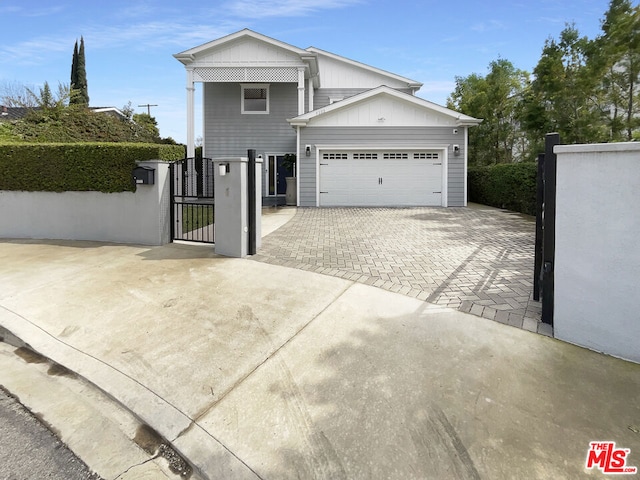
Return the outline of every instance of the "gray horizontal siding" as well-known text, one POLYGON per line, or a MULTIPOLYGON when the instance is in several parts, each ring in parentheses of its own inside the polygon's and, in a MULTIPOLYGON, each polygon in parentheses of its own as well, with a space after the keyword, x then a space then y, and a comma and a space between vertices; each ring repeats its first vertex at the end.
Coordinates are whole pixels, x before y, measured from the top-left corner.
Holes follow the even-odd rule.
POLYGON ((460 145, 461 151, 459 156, 453 156, 453 147, 449 147, 448 158, 448 206, 464 206, 464 127, 458 128, 459 134, 453 134, 453 127, 355 127, 346 128, 328 127, 307 127, 301 129, 301 148, 308 144, 312 147, 310 157, 304 157, 304 151, 299 152, 300 164, 300 190, 299 194, 301 206, 314 206, 316 202, 317 187, 316 182, 316 170, 315 145, 361 145, 381 146, 428 145, 451 145, 456 144, 460 145))
POLYGON ((241 84, 225 83, 204 83, 204 129, 205 153, 208 157, 245 156, 248 148, 255 148, 258 153, 289 153, 295 150, 296 133, 285 119, 297 116, 298 101, 296 84, 275 83, 270 85, 270 114, 241 114, 241 84))
MULTIPOLYGON (((203 116, 204 120, 204 154, 210 158, 247 156, 247 149, 254 149, 266 160, 266 154, 282 154, 295 152, 296 144, 296 132, 285 119, 297 116, 298 102, 297 84, 285 83, 275 83, 270 85, 269 98, 269 114, 241 114, 241 87, 239 83, 204 83, 204 100, 203 116)), ((266 172, 263 165, 262 191, 266 193, 266 172)))

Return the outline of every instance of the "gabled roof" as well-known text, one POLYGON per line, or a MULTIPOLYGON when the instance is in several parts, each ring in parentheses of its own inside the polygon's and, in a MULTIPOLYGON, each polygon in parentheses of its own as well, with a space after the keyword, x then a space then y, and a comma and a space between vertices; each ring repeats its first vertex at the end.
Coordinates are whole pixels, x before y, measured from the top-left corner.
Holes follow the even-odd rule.
POLYGON ((291 126, 305 126, 315 119, 319 119, 337 114, 342 110, 347 110, 356 106, 372 102, 383 97, 390 98, 394 103, 404 102, 404 103, 447 119, 452 125, 463 126, 473 126, 482 122, 482 120, 463 114, 415 96, 397 90, 384 85, 321 108, 287 120, 291 126))
POLYGON ((250 30, 246 28, 245 29, 209 42, 174 55, 174 57, 184 64, 187 65, 191 63, 199 56, 206 54, 206 53, 232 41, 243 38, 252 38, 282 49, 287 50, 299 56, 304 59, 315 59, 316 55, 308 51, 250 30))
POLYGON ((315 47, 308 47, 307 51, 324 56, 328 57, 334 60, 359 68, 366 70, 373 73, 391 78, 406 84, 407 86, 415 91, 419 90, 423 85, 423 83, 402 76, 353 60, 320 49, 315 47))
MULTIPOLYGON (((198 68, 234 66, 242 66, 253 67, 260 63, 254 58, 242 59, 242 52, 231 60, 221 53, 227 48, 237 48, 243 40, 253 40, 269 46, 272 50, 281 52, 283 57, 289 57, 285 64, 290 64, 291 59, 295 58, 303 65, 308 66, 309 72, 308 76, 314 79, 316 88, 320 87, 322 71, 319 75, 319 56, 330 60, 335 65, 339 65, 380 77, 375 85, 385 83, 400 88, 409 88, 414 92, 420 89, 423 84, 414 80, 359 62, 313 47, 302 49, 289 44, 245 28, 244 29, 174 55, 175 58, 186 66, 198 68)), ((267 64, 274 64, 278 63, 274 58, 268 59, 261 57, 267 64)))

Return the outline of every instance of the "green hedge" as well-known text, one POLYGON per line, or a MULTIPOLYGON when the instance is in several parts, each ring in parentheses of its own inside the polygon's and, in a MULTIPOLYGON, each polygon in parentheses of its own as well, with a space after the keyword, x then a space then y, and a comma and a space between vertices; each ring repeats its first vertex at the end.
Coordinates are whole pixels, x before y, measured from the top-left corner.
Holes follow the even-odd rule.
POLYGON ((469 201, 528 214, 535 215, 536 207, 536 188, 537 166, 536 162, 525 162, 521 163, 501 164, 479 167, 468 167, 468 183, 469 201))
POLYGON ((136 191, 130 174, 138 161, 157 159, 167 161, 182 159, 185 155, 184 146, 178 145, 121 143, 59 143, 55 144, 0 144, 0 190, 37 191, 61 192, 66 191, 90 191, 111 192, 136 191))

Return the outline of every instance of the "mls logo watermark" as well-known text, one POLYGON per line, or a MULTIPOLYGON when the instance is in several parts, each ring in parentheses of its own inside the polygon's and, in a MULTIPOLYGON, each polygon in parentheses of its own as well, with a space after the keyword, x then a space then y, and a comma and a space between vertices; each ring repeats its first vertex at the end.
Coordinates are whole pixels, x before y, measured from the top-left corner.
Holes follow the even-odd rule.
POLYGON ((588 469, 599 468, 604 474, 637 474, 637 467, 626 465, 627 459, 630 449, 626 448, 616 448, 615 442, 599 442, 590 442, 590 447, 587 454, 586 467, 588 469))

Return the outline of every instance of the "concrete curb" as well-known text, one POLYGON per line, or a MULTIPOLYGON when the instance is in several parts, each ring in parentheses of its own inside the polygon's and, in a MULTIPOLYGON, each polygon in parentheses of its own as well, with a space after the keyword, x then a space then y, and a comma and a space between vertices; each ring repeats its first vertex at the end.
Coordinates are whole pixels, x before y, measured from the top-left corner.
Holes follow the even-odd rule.
POLYGON ((99 389, 167 440, 184 459, 198 472, 206 478, 252 479, 259 478, 253 471, 210 435, 196 424, 186 415, 152 391, 138 382, 104 362, 63 342, 28 320, 0 305, 0 332, 9 343, 26 346, 37 353, 72 371, 99 389))

